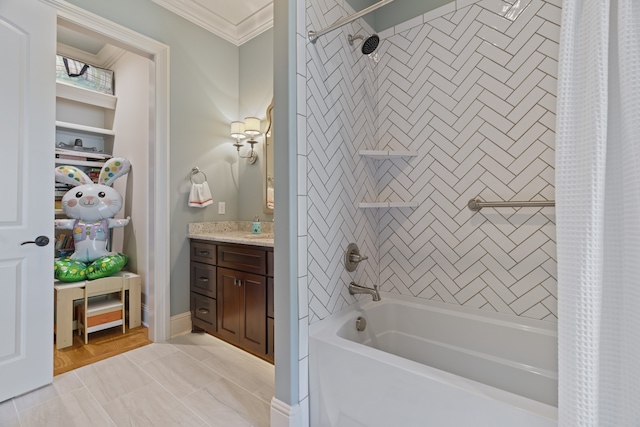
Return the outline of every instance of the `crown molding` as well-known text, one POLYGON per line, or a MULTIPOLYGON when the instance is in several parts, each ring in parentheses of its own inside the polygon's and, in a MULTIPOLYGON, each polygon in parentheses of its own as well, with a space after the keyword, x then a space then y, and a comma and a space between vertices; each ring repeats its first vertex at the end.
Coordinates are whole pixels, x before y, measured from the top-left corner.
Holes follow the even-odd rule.
POLYGON ((237 45, 241 45, 269 29, 273 27, 274 6, 272 2, 267 5, 263 8, 241 22, 237 27, 238 42, 237 45))
POLYGON ((273 26, 273 3, 271 3, 245 19, 237 25, 235 25, 222 17, 192 1, 186 0, 151 0, 155 3, 233 44, 239 46, 267 30, 273 26))
POLYGON ((107 44, 95 55, 68 45, 58 42, 57 45, 57 53, 64 56, 75 59, 94 66, 109 69, 125 54, 124 50, 114 46, 107 44))

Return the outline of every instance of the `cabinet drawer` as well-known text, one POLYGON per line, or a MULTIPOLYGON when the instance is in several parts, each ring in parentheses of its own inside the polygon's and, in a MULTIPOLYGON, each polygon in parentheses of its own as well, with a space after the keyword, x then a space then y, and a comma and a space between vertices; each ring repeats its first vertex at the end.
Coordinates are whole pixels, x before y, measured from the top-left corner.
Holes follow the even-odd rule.
POLYGON ((216 297, 216 279, 217 281, 216 267, 211 265, 194 262, 191 262, 191 270, 190 277, 191 291, 192 291, 214 298, 216 297))
POLYGON ((274 255, 273 251, 268 251, 267 254, 267 275, 273 277, 274 275, 274 255))
POLYGON ((260 249, 256 249, 238 246, 219 245, 217 249, 218 253, 218 265, 224 267, 264 275, 266 274, 266 251, 260 249))
POLYGON ((216 300, 214 299, 191 292, 191 298, 192 314, 193 318, 205 323, 205 324, 210 326, 213 331, 216 327, 216 300))
POLYGON ((212 243, 201 241, 194 240, 190 244, 190 257, 191 261, 196 261, 208 264, 215 265, 216 263, 216 245, 212 243))

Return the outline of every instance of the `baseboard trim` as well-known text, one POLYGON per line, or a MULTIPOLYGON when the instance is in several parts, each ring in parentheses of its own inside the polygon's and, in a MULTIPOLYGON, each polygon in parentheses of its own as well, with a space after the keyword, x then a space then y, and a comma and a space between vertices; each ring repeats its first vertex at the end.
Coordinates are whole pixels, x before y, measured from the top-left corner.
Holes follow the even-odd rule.
POLYGON ((170 337, 172 338, 176 336, 191 332, 192 328, 191 316, 191 312, 190 311, 171 316, 170 321, 170 337))
POLYGON ((271 427, 303 427, 303 415, 299 404, 291 406, 273 397, 271 401, 270 423, 271 427))

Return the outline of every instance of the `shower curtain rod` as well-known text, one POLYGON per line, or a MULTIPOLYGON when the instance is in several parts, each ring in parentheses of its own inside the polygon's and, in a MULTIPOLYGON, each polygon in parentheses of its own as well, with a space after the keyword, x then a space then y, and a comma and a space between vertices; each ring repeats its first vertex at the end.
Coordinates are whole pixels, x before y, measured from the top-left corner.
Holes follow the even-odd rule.
POLYGON ((317 40, 317 38, 333 30, 349 23, 394 1, 396 0, 382 0, 362 10, 342 19, 338 21, 332 25, 322 30, 316 32, 314 31, 308 31, 308 37, 311 42, 315 44, 317 40))
POLYGON ((476 199, 472 199, 468 202, 468 206, 470 210, 477 211, 485 207, 551 207, 555 206, 555 201, 487 201, 483 201, 478 198, 474 198, 476 199))

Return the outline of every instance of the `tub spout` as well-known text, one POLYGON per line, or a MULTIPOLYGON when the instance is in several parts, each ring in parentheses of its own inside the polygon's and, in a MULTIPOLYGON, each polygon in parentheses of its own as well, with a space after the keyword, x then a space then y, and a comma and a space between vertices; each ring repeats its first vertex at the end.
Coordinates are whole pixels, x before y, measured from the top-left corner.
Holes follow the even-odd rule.
POLYGON ((351 282, 348 287, 350 295, 361 294, 368 294, 372 296, 373 301, 380 301, 381 299, 378 289, 378 285, 374 285, 373 289, 366 287, 358 285, 354 282, 351 282))

